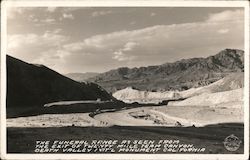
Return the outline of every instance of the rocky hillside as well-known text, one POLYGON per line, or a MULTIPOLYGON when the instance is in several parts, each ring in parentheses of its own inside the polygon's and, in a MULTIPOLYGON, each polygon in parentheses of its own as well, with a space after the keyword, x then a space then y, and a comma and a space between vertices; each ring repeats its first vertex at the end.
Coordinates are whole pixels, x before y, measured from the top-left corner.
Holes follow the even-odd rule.
POLYGON ((209 85, 201 87, 188 89, 189 90, 182 91, 180 92, 182 97, 185 98, 191 97, 205 93, 211 93, 228 91, 237 89, 245 87, 244 86, 244 73, 232 73, 227 76, 209 85))
POLYGON ((199 58, 185 59, 172 63, 166 63, 161 65, 136 68, 120 68, 113 70, 100 74, 93 78, 87 80, 97 83, 110 92, 114 92, 131 86, 139 90, 147 91, 157 91, 180 90, 185 90, 190 88, 204 86, 214 82, 226 76, 231 73, 236 72, 244 72, 244 51, 240 50, 232 49, 225 49, 220 52, 216 55, 205 58, 199 58))
POLYGON ((37 65, 29 64, 17 59, 7 55, 7 108, 19 107, 20 108, 30 106, 40 106, 44 104, 57 101, 76 100, 95 100, 99 99, 104 100, 109 100, 114 98, 103 89, 99 86, 93 83, 80 83, 70 79, 42 65, 37 65))

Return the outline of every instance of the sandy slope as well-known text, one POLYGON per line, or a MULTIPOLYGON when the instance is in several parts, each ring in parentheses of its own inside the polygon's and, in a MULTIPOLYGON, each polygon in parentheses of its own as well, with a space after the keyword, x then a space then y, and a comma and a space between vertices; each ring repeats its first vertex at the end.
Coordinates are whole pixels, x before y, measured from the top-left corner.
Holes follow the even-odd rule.
POLYGON ((191 106, 189 105, 195 106, 221 106, 219 105, 220 103, 222 108, 223 105, 222 104, 229 104, 224 106, 225 107, 241 108, 243 104, 243 88, 239 89, 229 91, 212 93, 204 93, 200 95, 194 96, 186 99, 182 101, 174 102, 170 102, 169 105, 182 106, 191 106), (239 104, 242 103, 242 105, 230 105, 233 104, 237 104, 235 103, 239 104))
POLYGON ((191 125, 199 126, 203 126, 211 124, 238 122, 239 123, 243 122, 243 110, 232 108, 214 108, 206 106, 199 106, 201 107, 193 106, 184 106, 186 107, 178 106, 162 106, 160 107, 143 107, 116 112, 108 113, 103 113, 95 116, 94 118, 100 121, 106 122, 110 125, 131 126, 193 126, 191 125))
POLYGON ((94 119, 89 116, 89 113, 75 113, 73 114, 49 114, 34 116, 25 117, 13 118, 7 119, 7 126, 10 127, 54 127, 73 126, 71 125, 78 126, 102 126, 105 124, 102 124, 98 121, 94 119))
POLYGON ((202 126, 211 124, 224 123, 242 123, 244 120, 243 110, 234 108, 226 108, 220 107, 222 108, 216 108, 205 106, 169 106, 167 107, 158 107, 154 109, 157 111, 163 113, 172 117, 179 121, 179 122, 185 126, 187 126, 191 124, 193 124, 196 126, 202 126))
POLYGON ((244 86, 244 73, 233 73, 224 78, 217 81, 209 85, 202 87, 195 88, 191 88, 191 89, 180 92, 181 97, 185 98, 189 98, 190 97, 199 95, 205 93, 211 93, 228 91, 237 89, 245 87, 244 86))
POLYGON ((94 117, 97 120, 101 121, 106 122, 110 125, 130 126, 160 126, 163 124, 155 123, 155 120, 160 119, 162 119, 162 121, 171 126, 174 125, 175 121, 172 120, 165 117, 165 118, 159 114, 156 114, 151 111, 152 107, 140 107, 138 108, 124 110, 116 112, 106 113, 99 114, 94 117), (144 117, 142 118, 134 118, 138 116, 144 117))

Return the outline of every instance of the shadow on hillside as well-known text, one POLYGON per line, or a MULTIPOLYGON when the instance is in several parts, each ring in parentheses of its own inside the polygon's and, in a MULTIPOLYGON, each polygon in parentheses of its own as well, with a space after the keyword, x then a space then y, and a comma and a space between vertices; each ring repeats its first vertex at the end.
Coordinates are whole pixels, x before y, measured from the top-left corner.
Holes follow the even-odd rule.
POLYGON ((79 113, 96 112, 96 110, 105 110, 112 109, 113 112, 116 111, 124 109, 128 109, 140 107, 162 106, 167 106, 169 102, 176 101, 181 101, 185 99, 177 99, 175 100, 165 100, 158 104, 151 103, 145 104, 140 104, 136 102, 129 104, 119 101, 114 102, 110 102, 95 104, 91 103, 77 104, 64 105, 47 107, 39 106, 35 106, 27 107, 29 106, 6 107, 7 109, 7 118, 14 118, 21 117, 34 116, 44 114, 60 114, 75 113, 79 113))
POLYGON ((92 103, 86 104, 75 104, 58 106, 46 107, 40 106, 24 107, 20 106, 16 107, 7 107, 7 118, 14 118, 19 117, 34 116, 44 114, 58 114, 77 113, 81 113, 94 112, 94 111, 102 109, 102 110, 109 109, 113 109, 118 110, 123 108, 124 107, 129 106, 124 103, 116 102, 108 102, 104 104, 90 104, 92 103))

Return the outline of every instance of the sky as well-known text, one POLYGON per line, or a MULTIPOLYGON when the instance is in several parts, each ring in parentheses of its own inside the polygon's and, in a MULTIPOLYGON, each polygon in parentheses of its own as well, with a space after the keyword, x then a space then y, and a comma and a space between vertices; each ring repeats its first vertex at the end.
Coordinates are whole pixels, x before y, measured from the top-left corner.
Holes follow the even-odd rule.
POLYGON ((244 49, 244 8, 200 7, 110 7, 17 7, 7 8, 7 54, 20 59, 29 63, 42 64, 60 73, 64 74, 69 73, 104 72, 121 67, 137 67, 155 65, 176 61, 182 59, 197 57, 205 57, 213 55, 226 48, 244 49))

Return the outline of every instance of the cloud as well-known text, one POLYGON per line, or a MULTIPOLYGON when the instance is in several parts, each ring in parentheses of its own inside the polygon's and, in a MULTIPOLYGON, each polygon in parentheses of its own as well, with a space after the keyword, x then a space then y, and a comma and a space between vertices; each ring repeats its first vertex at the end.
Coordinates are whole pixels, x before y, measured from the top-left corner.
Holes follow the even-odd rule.
POLYGON ((153 12, 149 15, 152 17, 156 16, 156 13, 153 12))
POLYGON ((55 23, 53 22, 57 21, 53 18, 47 18, 43 20, 41 20, 42 23, 53 24, 55 23))
POLYGON ((241 9, 237 10, 234 11, 232 10, 227 10, 219 13, 211 14, 209 16, 207 20, 207 22, 219 22, 232 21, 230 22, 237 21, 243 21, 244 19, 244 10, 240 10, 241 9))
POLYGON ((92 17, 97 17, 107 15, 113 13, 112 11, 95 11, 93 12, 92 13, 92 17))
POLYGON ((16 57, 24 57, 26 61, 35 63, 41 62, 40 60, 47 56, 55 56, 56 52, 61 49, 62 44, 68 41, 69 37, 68 37, 58 33, 60 33, 61 29, 56 29, 52 31, 47 31, 40 35, 32 33, 24 34, 20 34, 8 35, 8 39, 7 48, 8 54, 10 54, 16 57))
POLYGON ((57 9, 57 7, 47 7, 47 11, 52 13, 56 11, 57 9))
POLYGON ((60 20, 66 19, 70 19, 73 20, 74 18, 75 17, 71 14, 67 13, 63 13, 62 16, 61 18, 60 16, 60 20))
POLYGON ((82 10, 88 10, 92 8, 90 7, 60 7, 60 11, 63 13, 71 13, 75 11, 82 10))
POLYGON ((77 42, 75 43, 67 44, 63 46, 64 49, 69 51, 74 52, 81 51, 83 49, 83 45, 85 45, 81 42, 77 42))
POLYGON ((30 14, 28 17, 28 20, 32 22, 38 22, 39 20, 37 18, 36 19, 34 14, 30 14))
POLYGON ((34 13, 38 11, 40 12, 40 11, 45 13, 47 12, 52 13, 56 11, 57 9, 57 7, 8 7, 7 10, 7 18, 9 19, 13 19, 18 18, 17 16, 23 15, 27 15, 28 19, 32 13, 33 17, 34 15, 34 13))
POLYGON ((218 30, 218 33, 225 34, 229 32, 229 29, 222 29, 218 30))
POLYGON ((17 15, 19 15, 25 13, 27 11, 33 10, 33 8, 31 7, 8 7, 7 10, 7 19, 15 19, 17 15))
POLYGON ((55 20, 57 19, 51 18, 47 17, 49 18, 41 19, 35 18, 29 20, 35 24, 33 25, 37 27, 49 25, 53 25, 59 23, 55 20))
POLYGON ((128 24, 132 25, 135 25, 136 23, 136 21, 133 21, 128 24))
MULTIPOLYGON (((8 23, 15 26, 19 21, 19 20, 29 24, 32 26, 42 26, 47 25, 56 24, 56 18, 54 18, 52 13, 56 12, 57 8, 55 7, 11 7, 7 9, 7 16, 8 20, 12 20, 8 23)), ((18 25, 20 25, 19 23, 18 25)))
MULTIPOLYGON (((62 29, 60 28, 56 28, 58 29, 54 29, 52 32, 52 33, 57 34, 62 32, 62 29)), ((61 36, 62 36, 62 35, 61 34, 61 36)))
POLYGON ((118 61, 122 61, 133 60, 135 57, 131 55, 129 56, 128 57, 125 53, 126 51, 130 51, 138 45, 137 43, 133 42, 130 42, 126 43, 122 49, 120 49, 112 54, 115 55, 111 58, 118 60, 118 61))
POLYGON ((57 23, 55 18, 48 17, 44 18, 40 18, 40 16, 38 19, 37 15, 34 14, 30 14, 28 17, 28 21, 32 22, 35 26, 41 26, 46 25, 55 24, 57 23))
POLYGON ((53 31, 46 31, 44 34, 40 35, 31 33, 27 34, 20 34, 8 35, 8 49, 17 49, 24 46, 33 47, 45 46, 52 47, 58 46, 63 42, 64 42, 68 39, 66 36, 58 34, 60 31, 60 29, 57 29, 53 31))
POLYGON ((73 19, 74 19, 74 18, 72 14, 68 14, 64 13, 63 16, 64 18, 73 19))
POLYGON ((7 9, 7 16, 9 20, 12 20, 11 23, 15 23, 16 20, 21 19, 29 21, 27 22, 32 22, 31 26, 32 25, 37 26, 41 26, 55 24, 59 23, 57 21, 57 20, 70 19, 74 19, 74 15, 71 13, 82 8, 78 7, 54 7, 11 7, 7 9), (58 18, 58 15, 62 15, 60 16, 58 18))
POLYGON ((76 50, 78 51, 87 48, 99 48, 103 49, 108 48, 115 50, 117 50, 121 48, 127 44, 131 44, 127 42, 133 39, 135 44, 137 40, 138 41, 146 41, 153 37, 154 36, 159 36, 157 32, 158 29, 159 31, 165 27, 163 26, 152 26, 154 27, 150 27, 142 29, 137 30, 127 31, 126 30, 122 31, 114 32, 107 34, 96 35, 89 38, 85 39, 81 42, 78 42, 66 45, 65 48, 66 48, 72 51, 72 50, 76 50))

